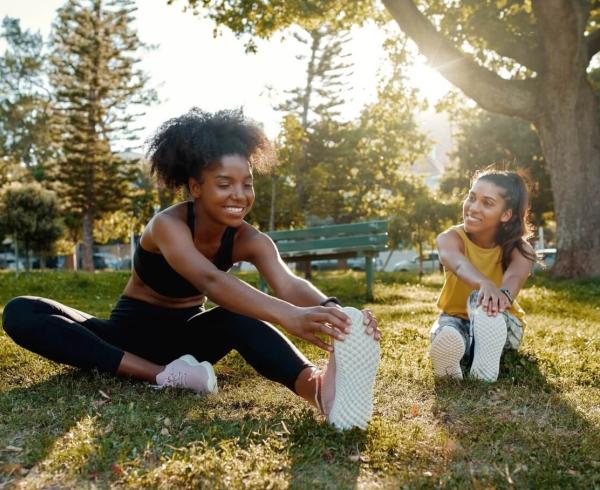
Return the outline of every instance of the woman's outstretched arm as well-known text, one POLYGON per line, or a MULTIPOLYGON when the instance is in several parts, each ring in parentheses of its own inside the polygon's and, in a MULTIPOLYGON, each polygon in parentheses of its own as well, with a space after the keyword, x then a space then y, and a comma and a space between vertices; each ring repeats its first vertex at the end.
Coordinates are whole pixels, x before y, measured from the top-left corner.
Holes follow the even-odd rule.
MULTIPOLYGON (((510 258, 510 263, 503 276, 502 287, 508 289, 513 299, 516 298, 518 294, 531 272, 533 262, 527 258, 516 248, 512 252, 510 258)), ((529 243, 524 242, 527 249, 533 254, 536 254, 529 243)))
POLYGON ((338 338, 347 330, 350 320, 344 312, 334 307, 315 306, 302 308, 284 300, 267 295, 230 274, 217 269, 214 264, 196 249, 186 224, 166 214, 161 214, 152 221, 150 231, 154 242, 173 269, 185 278, 215 303, 231 311, 262 320, 279 324, 289 332, 326 350, 330 350, 330 346, 317 337, 316 334, 324 334, 338 338))
POLYGON ((241 253, 245 254, 245 259, 254 265, 265 279, 277 297, 298 306, 315 306, 323 302, 328 297, 308 281, 295 275, 282 260, 273 241, 265 234, 255 231, 250 238, 241 245, 241 253))
POLYGON ((446 269, 450 270, 462 281, 473 288, 480 291, 478 302, 488 314, 493 315, 506 310, 505 296, 495 284, 478 270, 468 259, 464 254, 464 245, 460 237, 456 231, 452 230, 448 230, 437 236, 437 244, 440 260, 446 269))
MULTIPOLYGON (((308 281, 295 275, 282 260, 276 247, 271 238, 264 234, 253 230, 252 236, 240 247, 246 255, 245 259, 254 264, 270 286, 278 298, 295 305, 307 307, 322 304, 328 297, 308 281)), ((381 336, 377 320, 370 310, 364 310, 363 314, 365 318, 365 328, 368 334, 379 340, 381 336)), ((337 306, 335 302, 329 302, 325 305, 337 306)))

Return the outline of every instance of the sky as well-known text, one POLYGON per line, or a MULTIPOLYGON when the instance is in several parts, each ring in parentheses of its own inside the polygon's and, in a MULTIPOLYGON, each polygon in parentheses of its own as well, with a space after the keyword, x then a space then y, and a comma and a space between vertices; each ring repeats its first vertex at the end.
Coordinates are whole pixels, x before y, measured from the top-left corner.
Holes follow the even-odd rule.
MULTIPOLYGON (((143 141, 165 120, 180 115, 195 105, 207 111, 243 107, 245 114, 263 124, 269 137, 276 137, 282 115, 272 108, 285 97, 285 91, 304 83, 304 63, 295 57, 302 53, 302 46, 290 37, 277 34, 269 41, 258 41, 258 54, 245 54, 243 42, 223 27, 218 38, 213 37, 214 23, 183 10, 183 1, 168 6, 166 0, 138 0, 136 27, 140 38, 146 44, 155 45, 156 49, 143 53, 141 67, 151 75, 151 83, 158 91, 160 102, 145 109, 145 114, 137 121, 142 128, 136 146, 143 150, 143 141)), ((382 47, 383 34, 375 25, 354 30, 348 49, 354 66, 349 85, 352 89, 341 116, 348 118, 357 115, 361 107, 375 98, 378 68, 385 54, 382 47)), ((8 16, 20 18, 22 27, 41 32, 47 38, 57 9, 63 4, 63 0, 0 0, 0 17, 8 16)), ((448 90, 449 84, 421 59, 410 72, 411 83, 423 90, 423 95, 434 102, 448 90)))

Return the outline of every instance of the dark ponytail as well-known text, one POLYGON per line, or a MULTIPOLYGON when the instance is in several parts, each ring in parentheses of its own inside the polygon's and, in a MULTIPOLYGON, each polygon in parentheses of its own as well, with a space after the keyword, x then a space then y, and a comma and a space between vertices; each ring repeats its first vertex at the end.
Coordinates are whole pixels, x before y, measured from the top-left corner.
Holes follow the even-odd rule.
POLYGON ((261 128, 254 122, 245 118, 241 110, 225 110, 214 113, 209 113, 197 108, 193 108, 183 115, 166 121, 149 140, 147 156, 151 163, 151 170, 168 188, 175 189, 188 184, 189 177, 201 178, 203 170, 218 164, 224 155, 238 154, 246 158, 254 170, 260 173, 268 171, 276 162, 273 147, 261 128))
POLYGON ((502 247, 502 269, 507 270, 511 255, 515 248, 526 258, 532 261, 536 260, 535 254, 525 245, 526 241, 533 236, 533 228, 530 221, 529 189, 525 179, 521 174, 512 171, 488 170, 475 173, 473 181, 482 180, 492 183, 503 190, 503 197, 506 203, 506 209, 512 209, 512 215, 508 222, 501 224, 495 241, 502 247))

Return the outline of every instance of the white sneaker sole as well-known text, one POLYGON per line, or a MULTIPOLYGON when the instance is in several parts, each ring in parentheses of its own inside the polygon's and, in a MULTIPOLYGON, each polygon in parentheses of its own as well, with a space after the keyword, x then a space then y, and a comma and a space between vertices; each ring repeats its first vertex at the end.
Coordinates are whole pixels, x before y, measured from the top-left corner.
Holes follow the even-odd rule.
POLYGON ((473 360, 470 372, 471 377, 492 383, 498 379, 500 360, 507 337, 507 328, 505 320, 503 316, 499 315, 495 317, 488 316, 485 312, 478 310, 475 314, 473 320, 473 333, 474 351, 473 360))
POLYGON ((432 362, 435 377, 448 377, 456 379, 463 379, 462 368, 461 370, 460 362, 466 350, 464 339, 458 331, 451 327, 446 326, 437 334, 432 342, 430 349, 430 355, 432 362))
POLYGON ((374 340, 372 336, 366 333, 363 323, 363 313, 355 308, 347 307, 343 310, 352 320, 350 331, 342 342, 334 340, 334 351, 336 371, 335 376, 335 397, 328 418, 329 422, 339 429, 349 429, 355 426, 365 430, 372 415, 373 407, 373 390, 375 377, 380 361, 380 349, 379 342, 374 340))
POLYGON ((207 386, 208 394, 216 394, 218 391, 217 379, 213 367, 208 361, 198 362, 191 354, 187 354, 179 358, 184 361, 189 365, 196 366, 203 366, 206 370, 208 375, 208 379, 207 386))

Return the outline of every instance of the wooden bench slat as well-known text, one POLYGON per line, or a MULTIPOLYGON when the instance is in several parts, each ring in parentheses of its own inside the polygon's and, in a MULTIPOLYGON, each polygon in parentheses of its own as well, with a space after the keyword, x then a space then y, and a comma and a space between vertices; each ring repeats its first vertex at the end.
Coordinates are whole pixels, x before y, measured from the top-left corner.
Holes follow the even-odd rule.
POLYGON ((348 251, 367 251, 384 249, 388 241, 387 235, 364 235, 362 236, 325 238, 317 239, 311 239, 296 241, 283 241, 277 242, 277 247, 281 255, 289 256, 297 252, 302 255, 307 251, 323 251, 323 253, 332 253, 348 251))
POLYGON ((274 241, 278 242, 286 240, 300 240, 323 237, 329 237, 339 235, 361 235, 370 233, 375 234, 387 232, 388 220, 376 220, 367 222, 344 224, 331 225, 293 230, 288 230, 268 232, 268 234, 274 241))
MULTIPOLYGON (((328 258, 342 258, 364 256, 367 282, 367 297, 372 299, 373 275, 373 257, 379 252, 387 249, 388 241, 387 231, 388 225, 388 220, 374 220, 366 222, 322 226, 293 230, 275 231, 267 233, 274 241, 282 258, 288 262, 298 262, 328 258)), ((266 283, 261 276, 260 284, 261 290, 266 290, 266 283)))

